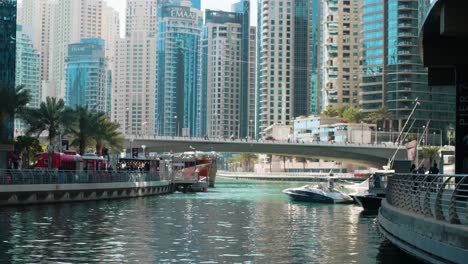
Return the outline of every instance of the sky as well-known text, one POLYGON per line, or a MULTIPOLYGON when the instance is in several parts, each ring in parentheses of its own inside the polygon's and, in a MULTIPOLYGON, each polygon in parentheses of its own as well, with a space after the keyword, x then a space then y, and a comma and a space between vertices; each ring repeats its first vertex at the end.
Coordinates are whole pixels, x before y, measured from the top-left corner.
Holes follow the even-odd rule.
MULTIPOLYGON (((236 2, 239 2, 239 0, 201 0, 202 10, 209 9, 227 11, 231 11, 231 5, 236 2)), ((112 7, 118 11, 120 15, 121 31, 123 34, 125 22, 125 12, 126 0, 106 0, 108 5, 112 7)), ((256 25, 256 20, 257 0, 251 0, 251 25, 256 25)))

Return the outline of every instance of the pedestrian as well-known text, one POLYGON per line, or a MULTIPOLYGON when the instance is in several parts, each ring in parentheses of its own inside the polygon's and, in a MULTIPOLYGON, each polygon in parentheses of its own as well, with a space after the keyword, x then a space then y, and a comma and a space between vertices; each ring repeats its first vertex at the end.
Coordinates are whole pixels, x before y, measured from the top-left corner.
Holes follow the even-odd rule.
POLYGON ((439 173, 439 169, 437 167, 437 163, 434 163, 433 167, 430 168, 429 173, 432 174, 437 174, 439 173))
POLYGON ((418 174, 425 174, 425 168, 423 164, 418 170, 418 174))
POLYGON ((412 165, 410 169, 410 173, 417 173, 416 166, 417 165, 413 164, 412 165))

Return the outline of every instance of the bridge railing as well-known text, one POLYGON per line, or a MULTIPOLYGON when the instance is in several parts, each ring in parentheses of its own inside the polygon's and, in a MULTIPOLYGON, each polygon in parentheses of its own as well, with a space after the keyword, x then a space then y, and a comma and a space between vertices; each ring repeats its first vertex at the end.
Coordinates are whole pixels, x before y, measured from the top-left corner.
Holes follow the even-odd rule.
MULTIPOLYGON (((229 176, 248 177, 263 177, 268 178, 266 177, 273 178, 277 177, 280 178, 290 177, 292 178, 297 177, 295 178, 308 177, 321 177, 319 178, 327 177, 331 177, 330 173, 316 173, 310 172, 300 173, 278 172, 272 172, 274 173, 268 172, 263 173, 243 172, 221 171, 219 170, 216 174, 229 176)), ((345 178, 352 178, 355 176, 351 173, 333 173, 332 177, 345 178)))
POLYGON ((159 172, 130 171, 79 171, 57 170, 19 170, 10 169, 6 170, 0 170, 0 185, 15 185, 38 184, 78 184, 101 183, 140 182, 170 180, 163 176, 160 176, 159 172))
POLYGON ((396 174, 389 177, 386 192, 387 202, 391 205, 409 212, 437 220, 455 224, 468 225, 468 176, 464 175, 449 175, 403 174, 396 174))
POLYGON ((158 136, 140 135, 138 136, 127 136, 127 140, 156 140, 179 141, 187 141, 194 142, 192 141, 207 142, 232 143, 253 143, 276 144, 282 144, 305 145, 332 145, 355 146, 372 147, 393 148, 397 148, 397 144, 390 142, 367 143, 349 142, 330 142, 316 141, 292 140, 273 140, 245 138, 237 138, 231 139, 227 138, 211 137, 207 138, 201 137, 184 137, 162 136, 158 136))

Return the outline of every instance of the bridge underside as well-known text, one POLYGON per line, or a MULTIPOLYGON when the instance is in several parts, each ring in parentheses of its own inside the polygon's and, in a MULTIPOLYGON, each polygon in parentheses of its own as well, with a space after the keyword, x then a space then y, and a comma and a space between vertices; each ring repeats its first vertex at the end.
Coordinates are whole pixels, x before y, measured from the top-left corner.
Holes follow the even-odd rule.
MULTIPOLYGON (((321 144, 314 145, 302 144, 276 143, 252 142, 229 142, 223 141, 219 142, 213 141, 194 140, 190 141, 164 140, 133 140, 132 147, 140 147, 145 144, 147 152, 156 152, 160 153, 167 152, 179 152, 190 151, 194 149, 198 151, 209 151, 239 153, 257 153, 278 155, 293 156, 333 160, 358 164, 379 168, 387 164, 389 159, 394 155, 396 148, 382 147, 376 147, 367 145, 357 146, 359 145, 321 144)), ((397 152, 396 159, 406 159, 406 149, 401 149, 397 152)))

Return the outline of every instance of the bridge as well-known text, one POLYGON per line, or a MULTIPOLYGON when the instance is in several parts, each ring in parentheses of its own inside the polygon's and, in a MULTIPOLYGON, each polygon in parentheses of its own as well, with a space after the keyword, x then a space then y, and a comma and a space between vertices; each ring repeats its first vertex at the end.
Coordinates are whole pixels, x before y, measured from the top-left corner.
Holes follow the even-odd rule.
POLYGON ((399 148, 393 144, 368 144, 332 143, 320 142, 300 143, 284 141, 247 140, 234 139, 236 140, 222 139, 207 139, 199 137, 182 137, 160 136, 128 136, 126 139, 126 148, 138 148, 148 152, 157 152, 161 153, 165 152, 202 151, 209 151, 239 153, 256 153, 314 158, 328 159, 365 165, 380 168, 388 162, 396 152, 395 159, 400 160, 406 159, 406 150, 403 146, 399 148))

